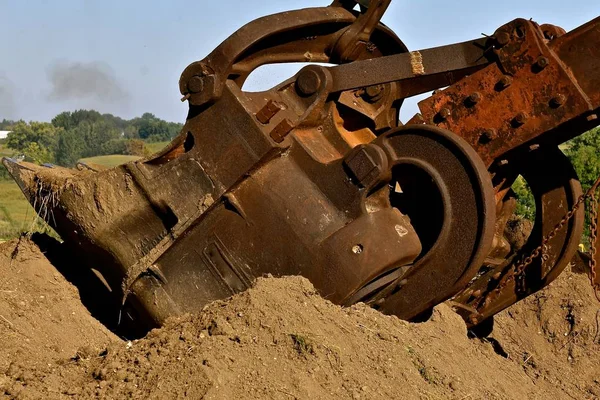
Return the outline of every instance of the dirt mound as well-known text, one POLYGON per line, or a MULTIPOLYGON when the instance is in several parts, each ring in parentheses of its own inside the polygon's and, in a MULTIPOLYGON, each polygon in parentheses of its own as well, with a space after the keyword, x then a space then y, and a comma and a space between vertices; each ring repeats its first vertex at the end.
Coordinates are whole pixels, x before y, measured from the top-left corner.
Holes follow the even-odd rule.
POLYGON ((77 291, 47 260, 34 243, 26 239, 0 244, 0 339, 0 395, 18 393, 22 387, 21 383, 32 377, 32 371, 42 370, 55 363, 73 357, 79 349, 86 348, 91 352, 96 352, 118 338, 91 316, 81 302, 77 291))
POLYGON ((562 390, 565 398, 600 398, 600 306, 594 294, 585 272, 576 273, 568 270, 548 288, 522 301, 496 317, 492 338, 496 339, 513 361, 519 364, 536 385, 548 384, 562 390))
MULTIPOLYGON (((301 278, 261 279, 253 289, 228 300, 211 304, 200 314, 171 320, 161 329, 152 331, 146 338, 132 342, 116 341, 81 308, 75 310, 74 321, 55 321, 55 330, 45 336, 63 349, 41 362, 30 362, 45 348, 43 343, 22 355, 24 366, 20 369, 0 364, 0 396, 27 398, 165 398, 248 399, 261 398, 284 399, 363 399, 452 399, 595 398, 600 391, 596 370, 600 364, 597 305, 585 276, 568 272, 552 287, 512 308, 498 317, 493 335, 486 339, 469 339, 464 322, 445 305, 437 307, 431 320, 422 324, 412 324, 379 313, 362 305, 344 309, 334 305, 320 297, 309 282, 301 278), (98 344, 108 344, 105 350, 94 351, 98 344)), ((52 318, 40 312, 28 331, 32 337, 47 328, 52 318)), ((46 260, 30 246, 18 263, 48 265, 46 260)), ((77 296, 72 287, 58 277, 56 286, 70 295, 65 307, 75 307, 77 296)), ((25 344, 14 341, 6 355, 10 356, 25 344)), ((0 297, 0 310, 15 307, 0 297)), ((52 283, 39 286, 47 291, 52 283)))

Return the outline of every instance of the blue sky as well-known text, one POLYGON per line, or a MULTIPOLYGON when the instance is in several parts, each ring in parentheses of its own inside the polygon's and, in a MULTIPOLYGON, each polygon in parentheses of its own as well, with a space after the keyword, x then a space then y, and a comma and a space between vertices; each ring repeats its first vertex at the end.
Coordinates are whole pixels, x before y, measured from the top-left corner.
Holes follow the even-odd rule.
MULTIPOLYGON (((94 108, 128 118, 150 112, 168 120, 184 122, 187 106, 179 101, 178 81, 180 73, 189 63, 201 59, 238 27, 255 18, 268 14, 296 8, 328 5, 331 0, 277 1, 251 0, 192 1, 188 0, 79 0, 0 0, 0 13, 3 17, 0 28, 0 117, 48 120, 60 111, 81 108, 94 108), (107 78, 102 92, 87 97, 85 78, 90 70, 103 72, 107 78), (78 75, 83 88, 71 80, 78 75)), ((383 21, 393 29, 411 50, 451 43, 479 37, 481 33, 493 33, 497 27, 517 17, 531 18, 541 23, 554 23, 569 30, 600 15, 600 0, 559 1, 555 0, 456 1, 422 0, 393 0, 383 21)), ((262 86, 284 79, 292 70, 261 71, 253 77, 252 84, 262 86)), ((414 113, 415 106, 409 103, 404 116, 414 113)))

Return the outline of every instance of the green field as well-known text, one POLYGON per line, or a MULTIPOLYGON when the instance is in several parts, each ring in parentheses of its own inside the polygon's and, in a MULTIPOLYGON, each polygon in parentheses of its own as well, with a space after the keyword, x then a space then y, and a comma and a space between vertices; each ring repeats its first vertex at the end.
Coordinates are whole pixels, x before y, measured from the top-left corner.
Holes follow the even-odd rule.
POLYGON ((132 161, 138 160, 140 157, 136 156, 122 155, 108 155, 104 156, 99 156, 86 158, 79 160, 85 163, 90 163, 97 164, 108 167, 113 167, 132 161))
POLYGON ((18 236, 20 232, 27 231, 39 231, 42 226, 37 217, 33 209, 27 201, 17 185, 13 181, 7 180, 0 180, 0 240, 12 238, 18 236))
MULTIPOLYGON (((97 164, 108 167, 112 167, 116 166, 132 161, 134 161, 140 158, 136 156, 122 155, 107 155, 105 156, 100 156, 85 158, 81 160, 82 162, 89 163, 97 164)), ((150 143, 146 143, 145 145, 149 152, 153 154, 161 150, 171 142, 152 142, 150 143)))
POLYGON ((1 144, 0 145, 0 158, 4 157, 8 157, 12 156, 13 152, 12 150, 6 148, 5 145, 1 144))
POLYGON ((145 144, 145 147, 149 150, 151 154, 153 154, 161 150, 169 144, 171 142, 149 142, 145 144))

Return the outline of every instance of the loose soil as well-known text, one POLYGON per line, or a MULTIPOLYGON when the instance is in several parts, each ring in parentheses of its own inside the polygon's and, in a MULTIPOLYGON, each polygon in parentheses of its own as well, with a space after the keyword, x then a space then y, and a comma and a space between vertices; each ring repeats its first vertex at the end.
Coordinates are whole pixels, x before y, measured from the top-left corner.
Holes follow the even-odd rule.
POLYGON ((253 289, 222 302, 211 303, 199 314, 170 320, 162 329, 154 330, 143 339, 131 342, 120 339, 96 320, 82 304, 78 291, 50 263, 33 242, 23 239, 0 244, 0 398, 36 399, 41 398, 123 398, 288 399, 589 399, 600 397, 600 310, 585 274, 568 270, 551 286, 497 316, 492 336, 484 339, 470 338, 463 321, 446 305, 437 306, 429 322, 414 324, 381 314, 363 305, 343 309, 321 298, 307 280, 297 277, 260 279, 253 289))

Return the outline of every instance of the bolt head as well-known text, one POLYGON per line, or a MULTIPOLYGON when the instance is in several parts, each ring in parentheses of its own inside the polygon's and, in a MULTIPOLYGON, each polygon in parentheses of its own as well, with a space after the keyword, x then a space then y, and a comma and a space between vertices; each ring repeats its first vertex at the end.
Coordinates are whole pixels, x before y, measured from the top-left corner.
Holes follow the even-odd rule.
POLYGON ((370 86, 366 88, 365 87, 364 95, 365 99, 370 102, 375 102, 382 98, 383 90, 383 86, 381 85, 377 85, 373 86, 370 86))
POLYGON ((538 58, 535 65, 539 68, 541 69, 545 69, 549 64, 550 62, 548 58, 544 56, 542 56, 538 58))
POLYGON ((521 126, 525 124, 528 118, 528 114, 524 112, 520 112, 522 113, 518 113, 513 120, 514 124, 518 126, 521 126))
POLYGON ((300 72, 296 81, 296 87, 299 93, 306 96, 310 96, 316 93, 319 89, 321 85, 321 79, 318 73, 319 72, 309 69, 300 72))
POLYGON ((486 144, 492 141, 497 138, 497 134, 496 130, 492 129, 485 129, 482 133, 480 137, 480 141, 482 144, 486 144))
POLYGON ((468 97, 468 101, 469 103, 474 105, 480 102, 482 98, 481 94, 477 92, 475 92, 468 97))
POLYGON ((508 87, 512 84, 513 80, 512 77, 508 76, 504 76, 499 80, 498 85, 501 89, 504 89, 508 87))
POLYGON ((438 116, 442 119, 445 120, 451 116, 451 110, 448 108, 445 107, 439 110, 438 116))
POLYGON ((204 78, 198 75, 194 75, 196 76, 191 77, 188 82, 187 85, 189 91, 193 93, 197 93, 201 92, 204 88, 204 78))

